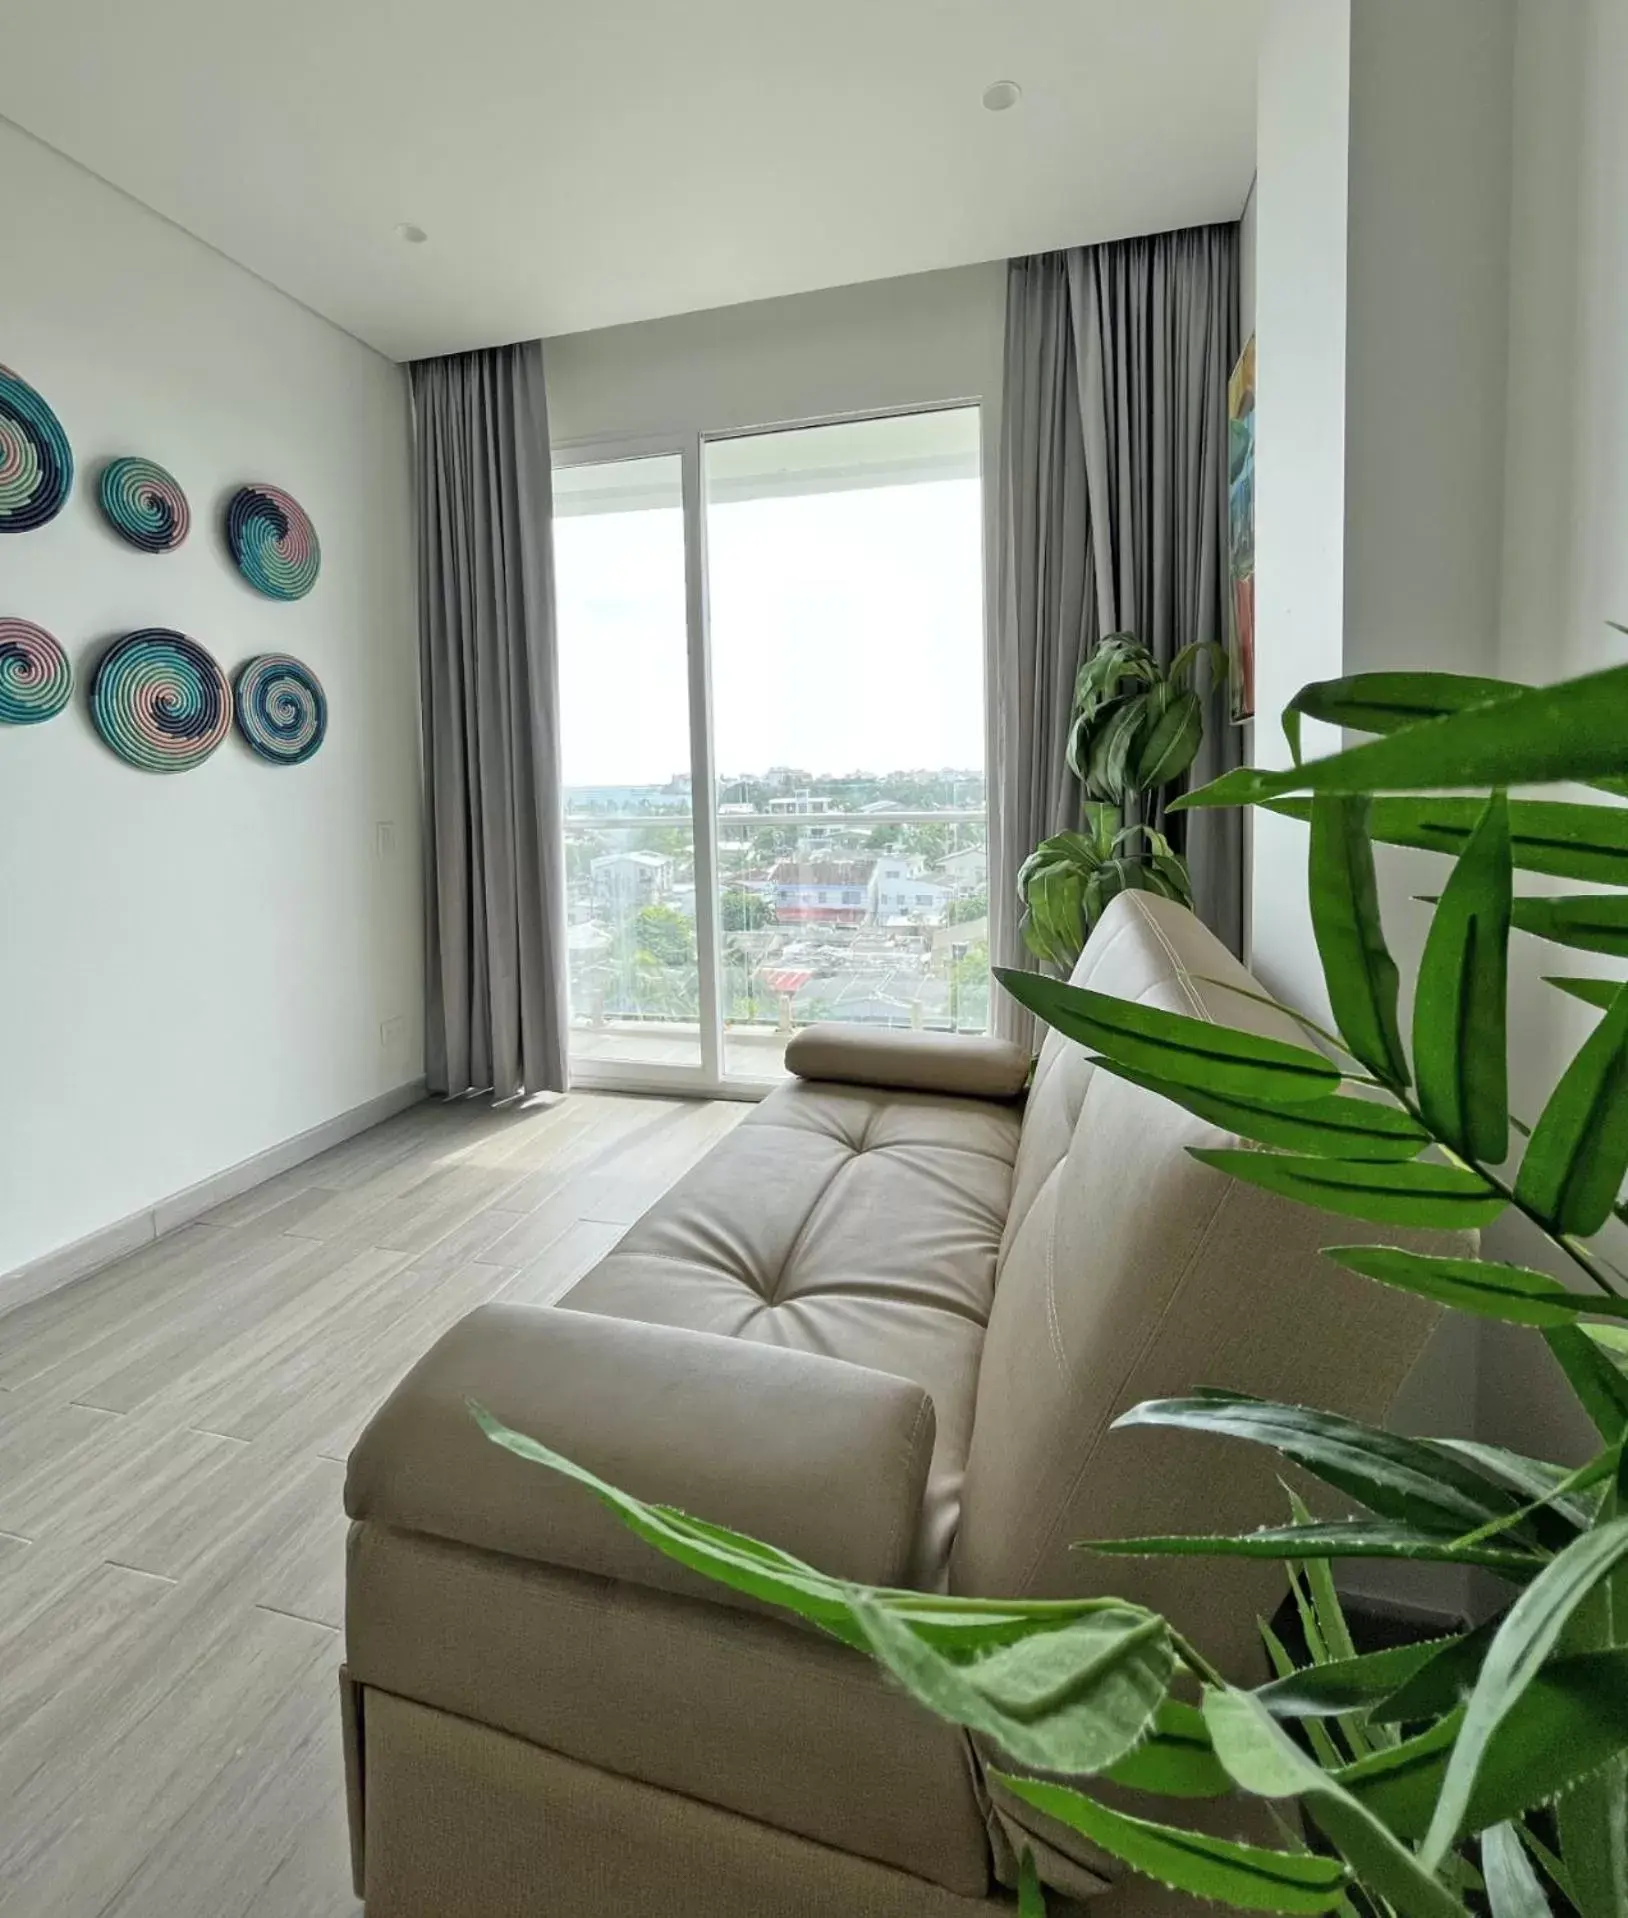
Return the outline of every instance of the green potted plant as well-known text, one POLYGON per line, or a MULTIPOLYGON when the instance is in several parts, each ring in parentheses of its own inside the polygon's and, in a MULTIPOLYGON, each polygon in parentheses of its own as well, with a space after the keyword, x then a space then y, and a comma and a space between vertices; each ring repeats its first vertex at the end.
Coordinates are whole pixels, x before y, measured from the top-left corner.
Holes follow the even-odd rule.
MULTIPOLYGON (((694 1569, 797 1613, 872 1655, 934 1712, 985 1734, 1008 1756, 1007 1789, 1137 1870, 1182 1891, 1247 1910, 1463 1918, 1473 1907, 1497 1918, 1628 1917, 1628 1281, 1598 1249, 1628 1176, 1628 984, 1557 975, 1549 983, 1602 1012, 1529 1128, 1509 1110, 1505 1024, 1511 933, 1628 957, 1628 807, 1508 797, 1510 787, 1572 782, 1628 793, 1628 666, 1543 689, 1436 674, 1370 675, 1306 688, 1287 720, 1295 766, 1229 774, 1183 803, 1264 805, 1310 821, 1310 907, 1334 1022, 1303 1048, 1022 973, 1002 974, 1007 990, 1099 1061, 1256 1145, 1196 1153, 1221 1172, 1334 1213, 1400 1227, 1476 1227, 1509 1210, 1528 1219, 1579 1283, 1490 1259, 1331 1243, 1328 1258, 1370 1279, 1542 1337, 1601 1439, 1595 1455, 1575 1470, 1468 1441, 1415 1440, 1320 1412, 1212 1389, 1137 1407, 1122 1421, 1219 1433, 1270 1447, 1362 1508, 1338 1522, 1291 1516, 1242 1536, 1091 1541, 1098 1552, 1256 1555, 1288 1564, 1311 1656, 1300 1668, 1271 1640, 1279 1676, 1250 1690, 1229 1682, 1162 1616, 1113 1598, 1007 1603, 854 1587, 751 1540, 629 1497, 476 1411, 496 1442, 586 1483, 643 1539, 694 1569), (1334 1599, 1331 1562, 1353 1556, 1474 1565, 1501 1580, 1506 1600, 1485 1623, 1422 1643, 1358 1655, 1334 1599), (1376 840, 1450 856, 1421 962, 1409 1041, 1377 903, 1376 840), (1120 1810, 1055 1774, 1126 1784, 1177 1801, 1238 1791, 1300 1814, 1317 1848, 1281 1813, 1281 1845, 1242 1844, 1120 1810), (1379 736, 1329 757, 1298 764, 1300 713, 1379 736), (1557 897, 1517 894, 1515 874, 1536 872, 1601 888, 1557 897), (1352 1128, 1375 1127, 1376 1156, 1351 1154, 1352 1128), (1502 1171, 1513 1132, 1524 1139, 1513 1175, 1502 1171)), ((1042 1891, 1026 1858, 1019 1905, 1043 1912, 1042 1891)))
POLYGON ((1198 667, 1208 659, 1214 675, 1225 676, 1229 666, 1222 647, 1200 642, 1181 649, 1165 669, 1128 633, 1104 637, 1078 674, 1067 746, 1067 762, 1081 785, 1081 830, 1055 834, 1038 845, 1017 875, 1025 941, 1037 957, 1066 971, 1072 968, 1092 927, 1111 898, 1126 888, 1152 891, 1192 905, 1191 885, 1178 838, 1160 830, 1164 804, 1189 772, 1203 739, 1204 702, 1194 683, 1198 667))

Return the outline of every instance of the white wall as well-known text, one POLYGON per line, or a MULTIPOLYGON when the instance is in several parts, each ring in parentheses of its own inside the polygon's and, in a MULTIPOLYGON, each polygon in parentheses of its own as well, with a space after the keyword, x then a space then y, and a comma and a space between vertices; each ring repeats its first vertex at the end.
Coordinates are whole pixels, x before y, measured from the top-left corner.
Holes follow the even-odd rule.
MULTIPOLYGON (((1304 681, 1389 666, 1495 670, 1503 562, 1514 26, 1513 0, 1318 0, 1272 0, 1265 23, 1258 90, 1257 261, 1257 762, 1280 765, 1288 757, 1275 715, 1304 681)), ((1252 894, 1255 967, 1283 997, 1319 1013, 1326 1003, 1306 905, 1304 828, 1257 812, 1252 894)), ((1477 1335, 1468 1320, 1446 1321, 1395 1415, 1403 1429, 1466 1433, 1478 1422, 1477 1335)), ((1390 943, 1409 982, 1429 919, 1411 897, 1440 872, 1427 857, 1380 849, 1380 889, 1390 943)), ((1469 1583, 1457 1574, 1390 1575, 1357 1568, 1354 1587, 1449 1607, 1466 1603, 1469 1583)), ((1306 729, 1310 752, 1339 743, 1306 729)))
POLYGON ((1247 341, 1254 332, 1256 321, 1257 237, 1256 183, 1253 178, 1239 221, 1240 340, 1247 341))
MULTIPOLYGON (((1271 0, 1263 26, 1257 98, 1256 255, 1256 684, 1255 763, 1288 763, 1277 715, 1303 683, 1341 672, 1344 601, 1346 278, 1350 92, 1350 0, 1271 0)), ((1251 963, 1273 992, 1305 1008, 1322 1009, 1321 975, 1305 902, 1303 830, 1262 811, 1252 815, 1251 963)))
MULTIPOLYGON (((1500 663, 1512 678, 1543 680, 1622 663, 1628 644, 1606 621, 1628 621, 1628 134, 1620 107, 1620 76, 1628 70, 1628 0, 1519 0, 1516 45, 1504 563, 1500 663)), ((1534 1339, 1490 1325, 1483 1331, 1480 1422, 1490 1437, 1549 1456, 1582 1455, 1592 1436, 1534 1339)), ((1518 939, 1512 954, 1511 1027, 1512 1103, 1532 1114, 1592 1025, 1590 1015, 1540 982, 1540 972, 1555 970, 1556 950, 1518 939)), ((1512 1229, 1495 1240, 1503 1256, 1543 1259, 1542 1245, 1512 1229)), ((1565 953, 1565 971, 1590 970, 1589 955, 1565 953)), ((1536 890, 1545 882, 1523 876, 1523 889, 1536 890)))
POLYGON ((965 399, 984 401, 986 446, 998 445, 996 410, 1000 392, 1006 273, 1004 262, 874 282, 555 338, 545 345, 551 432, 557 444, 616 436, 728 430, 965 399))
POLYGON ((5 1061, 0 1162, 0 1274, 61 1248, 421 1074, 418 757, 407 428, 402 371, 3 121, 0 128, 0 359, 40 389, 61 417, 77 458, 74 495, 47 528, 0 539, 0 609, 53 630, 76 661, 72 708, 47 724, 0 731, 0 1057, 5 1061), (84 704, 91 667, 109 638, 142 625, 174 625, 206 644, 229 673, 254 652, 291 651, 315 668, 330 698, 328 742, 303 768, 270 769, 233 736, 202 767, 183 775, 145 775, 116 758, 91 731, 84 704), (219 514, 232 488, 254 478, 284 485, 310 510, 324 547, 321 576, 308 599, 279 605, 247 589, 223 548, 219 514), (127 451, 150 456, 176 473, 193 504, 193 531, 180 551, 154 558, 121 543, 101 521, 93 492, 100 462, 127 451), (400 1016, 406 1033, 393 1053, 381 1047, 380 1022, 400 1016), (396 825, 394 859, 375 855, 378 821, 396 825))

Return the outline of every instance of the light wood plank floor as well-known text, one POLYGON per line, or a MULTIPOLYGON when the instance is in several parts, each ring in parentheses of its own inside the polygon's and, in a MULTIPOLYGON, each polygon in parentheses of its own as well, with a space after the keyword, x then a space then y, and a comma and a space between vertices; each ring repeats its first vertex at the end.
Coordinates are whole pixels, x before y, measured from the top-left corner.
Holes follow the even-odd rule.
POLYGON ((443 1328, 492 1297, 548 1304, 610 1248, 632 1221, 745 1114, 740 1105, 577 1093, 515 1112, 423 1105, 270 1182, 92 1276, 0 1318, 0 1918, 351 1918, 336 1693, 342 1613, 344 1457, 374 1405, 443 1328))

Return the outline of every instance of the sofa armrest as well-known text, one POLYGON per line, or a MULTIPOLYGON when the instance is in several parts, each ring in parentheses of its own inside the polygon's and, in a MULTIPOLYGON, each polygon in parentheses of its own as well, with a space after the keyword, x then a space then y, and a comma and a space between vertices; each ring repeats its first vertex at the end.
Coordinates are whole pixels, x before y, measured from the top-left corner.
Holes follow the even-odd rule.
POLYGON ((496 1446, 474 1424, 467 1402, 474 1398, 500 1419, 632 1494, 753 1535, 836 1576, 873 1584, 901 1584, 909 1561, 934 1442, 933 1401, 918 1385, 843 1361, 762 1343, 561 1308, 492 1304, 470 1314, 439 1340, 376 1413, 350 1455, 344 1498, 349 1516, 525 1559, 667 1589, 727 1596, 637 1539, 583 1486, 496 1446))
POLYGON ((1006 1040, 972 1035, 872 1028, 858 1025, 816 1024, 796 1033, 786 1048, 785 1063, 792 1072, 803 1078, 998 1100, 1013 1100, 1026 1090, 1031 1058, 1026 1049, 1006 1040))

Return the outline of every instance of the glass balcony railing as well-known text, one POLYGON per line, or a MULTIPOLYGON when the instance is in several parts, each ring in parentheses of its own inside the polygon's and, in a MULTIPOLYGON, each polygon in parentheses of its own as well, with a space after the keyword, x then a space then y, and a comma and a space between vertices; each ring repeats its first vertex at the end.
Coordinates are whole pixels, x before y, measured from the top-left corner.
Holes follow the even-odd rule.
MULTIPOLYGON (((985 820, 982 805, 884 810, 723 803, 717 817, 717 942, 726 1073, 760 1079, 778 1075, 786 1038, 803 1025, 831 1019, 903 1029, 981 1032, 987 1029, 989 996, 985 820)), ((687 798, 654 790, 638 810, 592 810, 590 795, 573 793, 567 826, 573 1054, 579 1061, 693 1065, 699 1055, 701 1017, 693 840, 687 798)))

